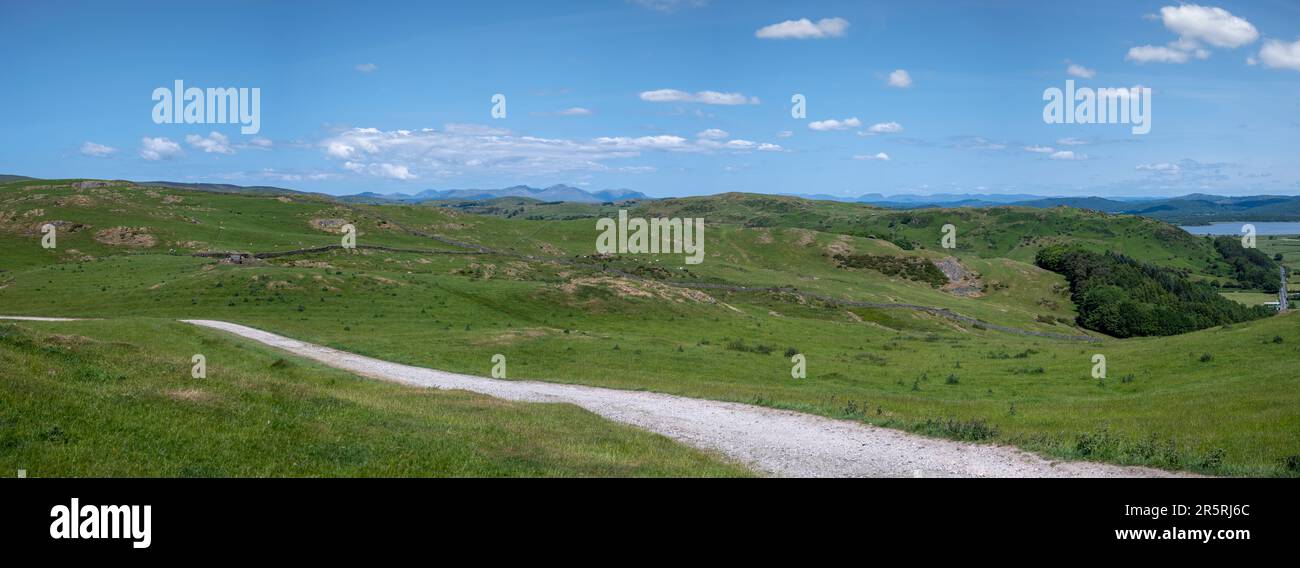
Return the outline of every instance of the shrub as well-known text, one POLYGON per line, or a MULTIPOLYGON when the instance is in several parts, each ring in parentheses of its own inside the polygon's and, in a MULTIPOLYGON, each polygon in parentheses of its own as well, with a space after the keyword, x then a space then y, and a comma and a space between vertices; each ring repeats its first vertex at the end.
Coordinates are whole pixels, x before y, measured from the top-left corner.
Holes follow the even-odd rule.
POLYGON ((948 278, 939 268, 930 261, 924 258, 909 256, 875 255, 867 254, 855 254, 847 255, 837 254, 832 257, 840 268, 864 268, 871 269, 890 276, 897 276, 910 280, 928 283, 933 287, 938 288, 948 283, 948 278))

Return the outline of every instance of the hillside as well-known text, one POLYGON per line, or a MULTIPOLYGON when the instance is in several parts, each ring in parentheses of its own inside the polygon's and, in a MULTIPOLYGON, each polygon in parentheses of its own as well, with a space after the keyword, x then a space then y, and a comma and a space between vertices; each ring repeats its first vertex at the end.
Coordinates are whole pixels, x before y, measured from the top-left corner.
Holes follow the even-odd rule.
POLYGON ((0 314, 123 318, 207 318, 231 321, 377 358, 483 376, 497 352, 510 358, 511 377, 652 391, 794 409, 943 437, 1011 444, 1054 456, 1236 475, 1300 475, 1287 464, 1300 462, 1300 386, 1289 365, 1300 345, 1292 314, 1169 337, 1116 340, 1080 328, 1066 278, 1032 265, 1035 253, 1050 244, 1071 243, 1096 251, 1112 250, 1196 278, 1227 278, 1204 273, 1217 258, 1213 244, 1158 221, 1067 209, 998 208, 898 211, 862 205, 743 194, 642 202, 633 215, 704 216, 708 220, 704 263, 686 266, 680 255, 594 255, 594 219, 547 220, 475 214, 449 206, 349 204, 315 195, 271 196, 214 193, 116 183, 93 187, 65 179, 0 185, 0 244, 6 252, 0 279, 0 314), (59 220, 59 249, 41 249, 37 228, 59 220), (344 222, 358 226, 357 251, 340 250, 338 229, 344 222), (283 253, 237 263, 194 253, 283 253), (808 379, 791 380, 790 356, 797 353, 808 359, 808 379), (1090 377, 1094 353, 1107 356, 1110 375, 1102 382, 1090 377), (956 224, 958 248, 939 248, 940 226, 956 224), (919 261, 939 267, 949 283, 941 284, 919 261))

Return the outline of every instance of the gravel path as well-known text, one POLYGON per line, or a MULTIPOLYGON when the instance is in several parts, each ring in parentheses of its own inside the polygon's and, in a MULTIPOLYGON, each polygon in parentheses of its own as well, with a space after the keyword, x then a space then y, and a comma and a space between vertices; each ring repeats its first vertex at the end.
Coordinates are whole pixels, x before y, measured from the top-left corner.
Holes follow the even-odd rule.
POLYGON ((859 423, 748 405, 645 392, 530 381, 501 380, 457 374, 383 361, 292 339, 237 324, 208 320, 181 320, 191 324, 225 331, 358 375, 415 386, 472 391, 504 399, 534 402, 558 402, 575 404, 604 417, 652 431, 696 447, 719 452, 766 473, 780 476, 811 477, 1156 477, 1177 475, 1158 470, 1083 462, 1053 462, 1015 448, 936 439, 859 423))

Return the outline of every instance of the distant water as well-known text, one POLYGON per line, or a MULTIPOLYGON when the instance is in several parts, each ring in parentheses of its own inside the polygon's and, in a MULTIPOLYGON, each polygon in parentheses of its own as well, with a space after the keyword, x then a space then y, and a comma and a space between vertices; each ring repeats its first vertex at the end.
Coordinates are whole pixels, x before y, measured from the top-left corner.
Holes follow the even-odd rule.
POLYGON ((1300 222, 1245 222, 1216 222, 1208 225, 1190 226, 1179 227, 1194 235, 1242 235, 1242 226, 1249 223, 1255 226, 1257 235, 1300 235, 1300 222))

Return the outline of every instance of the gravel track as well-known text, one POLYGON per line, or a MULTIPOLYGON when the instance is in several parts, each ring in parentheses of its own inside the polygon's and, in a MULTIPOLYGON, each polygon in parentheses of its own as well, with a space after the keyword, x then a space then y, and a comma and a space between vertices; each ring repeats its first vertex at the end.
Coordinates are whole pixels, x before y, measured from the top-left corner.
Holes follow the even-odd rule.
POLYGON ((532 381, 500 380, 452 373, 384 361, 300 341, 245 326, 213 320, 181 320, 194 325, 225 331, 343 370, 371 378, 422 387, 466 390, 508 400, 575 404, 608 419, 640 427, 696 447, 718 452, 769 475, 799 477, 1164 477, 1178 474, 1148 468, 1116 466, 1089 462, 1055 462, 1012 447, 967 443, 937 439, 855 422, 742 404, 698 399, 654 393, 532 381))

